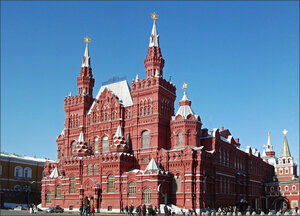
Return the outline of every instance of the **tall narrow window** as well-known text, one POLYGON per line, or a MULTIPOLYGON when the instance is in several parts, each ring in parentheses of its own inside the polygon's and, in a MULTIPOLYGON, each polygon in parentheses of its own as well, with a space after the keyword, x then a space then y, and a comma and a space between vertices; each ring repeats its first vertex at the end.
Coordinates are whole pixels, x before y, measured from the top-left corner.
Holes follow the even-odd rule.
POLYGON ((145 115, 147 115, 148 111, 146 106, 145 108, 145 113, 144 111, 145 115))
POLYGON ((97 153, 98 153, 98 140, 99 140, 97 136, 94 141, 95 141, 94 148, 94 152, 97 153))
POLYGON ((152 111, 151 110, 151 106, 149 106, 149 115, 153 113, 151 113, 152 111))
POLYGON ((27 178, 31 178, 32 176, 32 172, 31 168, 27 167, 24 169, 24 177, 27 178))
POLYGON ((75 193, 75 186, 76 180, 75 182, 75 177, 71 177, 70 182, 70 191, 71 195, 73 193, 75 193))
POLYGON ((114 175, 110 174, 108 177, 108 193, 113 193, 115 191, 114 188, 115 178, 114 180, 114 175))
POLYGON ((144 131, 142 134, 142 148, 149 148, 149 132, 148 131, 144 131))
POLYGON ((56 187, 56 198, 61 198, 61 187, 62 186, 58 185, 56 187))
POLYGON ((151 190, 148 188, 146 188, 143 193, 143 196, 144 204, 151 204, 151 190))
POLYGON ((91 164, 89 164, 87 168, 87 175, 90 176, 91 174, 91 164))
POLYGON ((142 106, 141 108, 141 116, 145 115, 144 114, 144 112, 143 114, 144 110, 142 106))
POLYGON ((71 145, 72 147, 72 156, 74 154, 76 145, 76 141, 73 141, 71 145))
POLYGON ((102 152, 108 152, 108 138, 106 135, 104 138, 103 136, 102 143, 102 152))
POLYGON ((181 192, 181 178, 179 174, 177 174, 176 177, 176 183, 177 187, 176 192, 181 192))
POLYGON ((46 203, 49 204, 51 203, 51 191, 48 191, 46 194, 46 203))
POLYGON ((18 166, 14 168, 16 169, 14 170, 15 172, 15 177, 22 177, 23 175, 23 171, 22 167, 18 166))
POLYGON ((94 164, 93 169, 93 175, 97 175, 97 166, 98 165, 94 164))
POLYGON ((129 185, 129 197, 136 197, 136 184, 134 182, 130 182, 129 185))
POLYGON ((178 133, 178 146, 181 146, 182 144, 182 133, 178 133))

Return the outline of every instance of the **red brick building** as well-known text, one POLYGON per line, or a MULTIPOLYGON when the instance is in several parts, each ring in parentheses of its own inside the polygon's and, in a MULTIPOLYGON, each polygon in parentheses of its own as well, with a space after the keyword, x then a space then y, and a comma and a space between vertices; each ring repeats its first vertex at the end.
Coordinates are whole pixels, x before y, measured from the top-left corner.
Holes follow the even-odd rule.
POLYGON ((144 62, 146 75, 144 79, 139 79, 138 74, 130 88, 126 81, 121 81, 101 86, 96 97, 93 97, 94 78, 92 72, 88 47, 89 38, 86 38, 86 48, 80 73, 77 78, 78 92, 76 96, 65 97, 64 108, 66 114, 64 130, 57 138, 57 151, 58 159, 56 163, 47 163, 44 168, 45 177, 42 182, 42 206, 47 207, 59 205, 66 209, 78 209, 82 201, 86 197, 91 198, 97 210, 103 211, 118 211, 128 205, 150 204, 159 208, 160 204, 172 204, 181 208, 198 210, 208 207, 216 207, 230 205, 251 205, 257 208, 265 206, 265 197, 264 183, 272 180, 274 173, 274 167, 262 160, 258 151, 249 147, 244 151, 240 149, 239 139, 233 137, 229 130, 223 128, 210 130, 203 128, 201 118, 191 108, 192 101, 187 97, 187 84, 183 85, 183 96, 179 103, 179 108, 175 113, 174 102, 176 98, 176 87, 172 82, 164 79, 163 70, 165 61, 162 56, 156 25, 157 16, 153 14, 154 21, 147 56, 144 62))
POLYGON ((291 155, 286 135, 288 130, 283 130, 284 137, 281 155, 279 158, 275 158, 275 153, 272 146, 270 136, 270 131, 268 134, 268 143, 266 147, 262 157, 265 161, 273 165, 275 170, 276 176, 274 176, 273 181, 265 183, 266 198, 268 199, 266 208, 274 209, 278 210, 285 209, 292 209, 299 208, 300 196, 300 180, 298 175, 297 177, 297 165, 291 155))

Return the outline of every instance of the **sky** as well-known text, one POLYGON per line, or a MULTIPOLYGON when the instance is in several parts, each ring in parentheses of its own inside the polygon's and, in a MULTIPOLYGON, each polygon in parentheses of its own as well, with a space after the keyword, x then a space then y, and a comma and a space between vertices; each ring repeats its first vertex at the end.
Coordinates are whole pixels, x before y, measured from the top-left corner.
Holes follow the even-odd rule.
POLYGON ((287 137, 292 155, 299 165, 299 1, 236 1, 232 2, 222 1, 193 1, 189 2, 173 1, 138 2, 72 1, 57 2, 21 1, 15 2, 1 1, 1 151, 39 157, 56 159, 56 137, 63 130, 65 114, 63 108, 64 98, 71 93, 77 95, 77 86, 76 79, 79 74, 85 47, 84 37, 88 35, 92 39, 89 46, 95 86, 93 93, 95 97, 102 84, 113 76, 126 76, 129 83, 139 74, 140 79, 145 78, 144 60, 146 56, 153 22, 149 15, 154 11, 159 14, 157 25, 162 53, 165 60, 164 78, 173 82, 177 88, 176 110, 183 93, 182 88, 183 81, 188 84, 187 94, 192 103, 192 108, 201 118, 204 128, 211 130, 223 126, 231 132, 234 138, 240 138, 241 149, 248 147, 257 148, 262 154, 262 146, 267 143, 267 132, 271 130, 271 139, 276 155, 280 156, 283 139, 282 130, 288 129, 287 137))

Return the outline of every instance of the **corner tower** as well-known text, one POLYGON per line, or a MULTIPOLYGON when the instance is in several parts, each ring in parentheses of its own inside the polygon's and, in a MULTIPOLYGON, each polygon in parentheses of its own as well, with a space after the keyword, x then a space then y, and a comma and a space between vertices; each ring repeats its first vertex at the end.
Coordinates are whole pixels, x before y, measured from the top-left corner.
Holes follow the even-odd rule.
POLYGON ((161 148, 169 149, 170 119, 173 114, 174 116, 174 103, 176 96, 176 88, 170 81, 166 81, 163 77, 163 69, 165 61, 162 56, 160 47, 159 46, 159 37, 156 25, 158 16, 155 12, 151 16, 153 20, 153 25, 146 59, 144 61, 146 72, 146 77, 147 78, 140 80, 138 75, 134 81, 132 81, 131 88, 132 86, 131 92, 134 104, 133 107, 134 119, 132 125, 134 129, 133 130, 132 144, 133 150, 142 149, 140 150, 147 149, 157 150, 161 148))

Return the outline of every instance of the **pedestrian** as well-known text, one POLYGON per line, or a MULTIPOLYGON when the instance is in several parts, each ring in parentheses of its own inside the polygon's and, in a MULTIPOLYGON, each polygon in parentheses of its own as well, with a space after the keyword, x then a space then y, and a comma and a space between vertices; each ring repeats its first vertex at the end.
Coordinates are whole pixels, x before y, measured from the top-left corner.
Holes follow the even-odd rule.
POLYGON ((134 208, 132 204, 131 204, 129 208, 129 210, 130 216, 133 216, 133 212, 134 208))
POLYGON ((129 211, 128 204, 127 206, 126 204, 125 209, 126 216, 128 216, 129 211))
POLYGON ((142 207, 142 215, 145 216, 146 216, 146 208, 145 203, 142 207))
POLYGON ((153 209, 151 205, 149 205, 148 208, 148 216, 153 216, 153 209))
POLYGON ((164 207, 164 210, 165 216, 168 216, 168 208, 166 204, 164 207))
POLYGON ((81 204, 79 211, 80 209, 80 216, 83 216, 83 204, 81 204))

